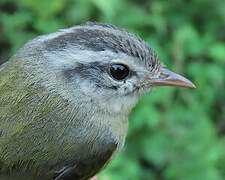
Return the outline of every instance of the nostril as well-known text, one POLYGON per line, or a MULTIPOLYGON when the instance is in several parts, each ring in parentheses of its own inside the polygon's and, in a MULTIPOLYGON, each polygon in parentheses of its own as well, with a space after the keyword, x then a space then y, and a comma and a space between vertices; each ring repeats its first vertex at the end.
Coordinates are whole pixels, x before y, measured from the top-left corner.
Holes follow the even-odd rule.
POLYGON ((170 75, 165 73, 160 73, 160 76, 158 77, 162 78, 166 78, 170 75))

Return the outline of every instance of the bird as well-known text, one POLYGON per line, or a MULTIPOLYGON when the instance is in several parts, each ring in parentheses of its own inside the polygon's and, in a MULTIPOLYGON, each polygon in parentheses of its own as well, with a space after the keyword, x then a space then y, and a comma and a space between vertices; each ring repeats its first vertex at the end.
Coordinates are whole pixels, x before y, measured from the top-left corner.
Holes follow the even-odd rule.
POLYGON ((6 62, 0 66, 0 179, 7 180, 18 180, 88 180, 105 168, 122 149, 128 129, 129 115, 141 97, 153 88, 161 86, 171 86, 195 88, 194 84, 189 80, 178 74, 167 69, 165 65, 161 62, 158 55, 149 44, 137 36, 115 25, 96 22, 86 22, 86 23, 60 30, 56 32, 39 36, 29 41, 6 62))

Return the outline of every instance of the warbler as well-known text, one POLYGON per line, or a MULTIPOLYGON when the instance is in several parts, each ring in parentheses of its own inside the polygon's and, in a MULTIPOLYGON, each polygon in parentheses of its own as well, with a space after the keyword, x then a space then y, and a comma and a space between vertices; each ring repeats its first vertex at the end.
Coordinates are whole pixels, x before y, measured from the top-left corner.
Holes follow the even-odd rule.
POLYGON ((148 44, 139 37, 125 30, 114 25, 94 22, 87 23, 69 28, 58 30, 57 32, 39 36, 28 42, 12 57, 5 63, 0 66, 0 179, 13 180, 86 180, 94 176, 106 166, 123 147, 128 128, 129 114, 143 94, 149 92, 151 88, 159 86, 174 86, 195 88, 194 84, 185 78, 169 70, 161 63, 157 54, 148 44))

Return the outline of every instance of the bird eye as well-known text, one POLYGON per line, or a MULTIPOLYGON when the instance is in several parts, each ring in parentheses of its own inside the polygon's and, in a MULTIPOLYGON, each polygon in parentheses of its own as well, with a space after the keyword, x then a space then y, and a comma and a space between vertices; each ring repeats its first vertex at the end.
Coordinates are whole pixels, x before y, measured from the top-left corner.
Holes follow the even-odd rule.
POLYGON ((113 78, 117 80, 122 80, 126 78, 129 74, 129 70, 128 67, 122 64, 112 64, 110 68, 110 73, 113 78))

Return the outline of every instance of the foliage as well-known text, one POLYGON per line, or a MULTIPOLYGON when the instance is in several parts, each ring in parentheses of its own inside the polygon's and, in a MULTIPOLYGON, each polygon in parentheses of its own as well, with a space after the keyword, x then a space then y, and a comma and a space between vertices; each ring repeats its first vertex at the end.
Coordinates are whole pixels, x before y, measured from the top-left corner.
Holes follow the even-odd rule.
POLYGON ((177 0, 169 1, 163 0, 159 1, 149 0, 78 0, 0 0, 0 62, 4 61, 28 40, 38 35, 55 31, 59 28, 63 28, 89 21, 100 21, 115 24, 139 35, 148 42, 158 52, 161 59, 169 68, 190 78, 197 85, 197 89, 187 89, 166 87, 155 89, 143 98, 131 114, 130 127, 125 148, 109 167, 100 174, 100 180, 152 179, 159 180, 220 180, 225 179, 225 85, 225 2, 220 0, 197 0, 183 1, 177 0))

